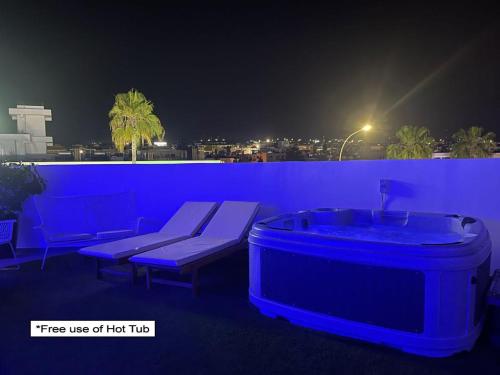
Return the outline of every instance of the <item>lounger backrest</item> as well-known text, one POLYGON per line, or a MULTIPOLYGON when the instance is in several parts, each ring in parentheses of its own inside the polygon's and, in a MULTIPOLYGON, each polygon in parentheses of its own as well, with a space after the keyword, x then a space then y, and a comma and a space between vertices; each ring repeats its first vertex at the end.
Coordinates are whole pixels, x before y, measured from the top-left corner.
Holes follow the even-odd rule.
POLYGON ((213 202, 196 202, 186 201, 160 230, 160 233, 173 236, 182 235, 187 235, 192 236, 196 234, 212 214, 217 207, 217 203, 213 202))
POLYGON ((255 202, 224 201, 214 216, 210 221, 201 235, 207 237, 230 239, 237 239, 241 241, 252 223, 258 210, 259 203, 255 202))

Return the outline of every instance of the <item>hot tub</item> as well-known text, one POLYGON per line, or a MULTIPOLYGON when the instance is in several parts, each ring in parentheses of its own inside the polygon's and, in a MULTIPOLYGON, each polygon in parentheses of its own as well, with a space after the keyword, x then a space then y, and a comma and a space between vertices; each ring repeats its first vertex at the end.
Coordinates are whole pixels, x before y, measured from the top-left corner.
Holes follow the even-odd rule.
POLYGON ((351 209, 318 209, 270 218, 256 223, 250 234, 250 300, 265 315, 284 318, 295 324, 319 330, 394 347, 405 351, 427 356, 441 357, 472 348, 480 333, 484 319, 485 301, 489 278, 491 246, 488 232, 480 220, 457 215, 351 209))

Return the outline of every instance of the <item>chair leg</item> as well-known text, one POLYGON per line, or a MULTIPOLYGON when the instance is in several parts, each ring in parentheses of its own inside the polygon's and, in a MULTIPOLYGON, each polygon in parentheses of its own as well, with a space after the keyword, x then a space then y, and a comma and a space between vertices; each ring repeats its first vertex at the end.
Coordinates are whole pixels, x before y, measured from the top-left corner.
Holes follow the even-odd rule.
MULTIPOLYGON (((5 271, 12 271, 19 270, 21 265, 17 264, 16 265, 4 267, 5 268, 0 268, 0 270, 5 271)), ((17 259, 17 257, 13 246, 11 242, 9 242, 7 243, 11 251, 13 258, 13 259, 17 259)))
POLYGON ((41 265, 41 270, 44 270, 46 259, 48 252, 49 247, 47 246, 46 246, 43 257, 41 265))
POLYGON ((13 258, 16 259, 17 257, 13 246, 11 242, 8 242, 9 247, 11 251, 13 258))
MULTIPOLYGON (((11 242, 8 243, 8 244, 10 248, 13 258, 13 259, 17 259, 17 254, 16 256, 15 250, 11 242)), ((18 264, 16 264, 15 267, 11 268, 14 270, 18 270, 20 269, 20 265, 18 264)))

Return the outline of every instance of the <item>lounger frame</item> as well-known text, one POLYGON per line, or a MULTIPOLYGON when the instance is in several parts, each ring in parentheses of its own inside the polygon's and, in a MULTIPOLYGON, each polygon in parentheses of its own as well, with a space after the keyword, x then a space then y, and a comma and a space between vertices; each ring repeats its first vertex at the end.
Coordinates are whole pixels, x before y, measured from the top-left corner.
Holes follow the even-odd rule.
POLYGON ((211 254, 189 263, 179 266, 153 265, 136 262, 136 265, 144 267, 146 272, 146 285, 147 289, 151 289, 153 283, 183 287, 192 289, 193 295, 198 297, 200 293, 199 270, 205 266, 210 264, 218 260, 226 257, 238 251, 248 247, 248 242, 245 238, 242 242, 211 254), (191 282, 172 280, 165 278, 153 277, 152 272, 155 269, 164 270, 181 275, 191 274, 191 282))
POLYGON ((138 276, 137 265, 128 261, 128 258, 106 259, 104 258, 94 257, 96 260, 96 275, 97 279, 101 280, 104 273, 113 275, 124 276, 129 276, 131 280, 132 284, 136 284, 138 276), (122 265, 127 264, 131 265, 131 271, 129 272, 116 270, 111 267, 118 265, 122 265), (107 265, 103 265, 104 262, 107 265))

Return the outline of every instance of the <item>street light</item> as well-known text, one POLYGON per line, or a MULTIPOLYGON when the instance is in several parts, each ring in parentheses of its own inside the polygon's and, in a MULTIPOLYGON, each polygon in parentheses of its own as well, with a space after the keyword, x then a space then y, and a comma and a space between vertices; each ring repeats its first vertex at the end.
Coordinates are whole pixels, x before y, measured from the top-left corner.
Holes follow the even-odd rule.
POLYGON ((348 140, 352 137, 358 133, 363 131, 366 132, 372 129, 372 127, 370 124, 366 124, 365 126, 351 134, 346 138, 341 148, 339 156, 339 161, 343 160, 342 159, 342 156, 343 150, 348 140))

